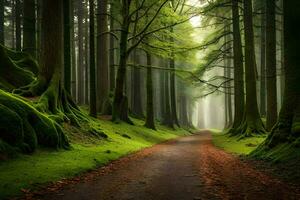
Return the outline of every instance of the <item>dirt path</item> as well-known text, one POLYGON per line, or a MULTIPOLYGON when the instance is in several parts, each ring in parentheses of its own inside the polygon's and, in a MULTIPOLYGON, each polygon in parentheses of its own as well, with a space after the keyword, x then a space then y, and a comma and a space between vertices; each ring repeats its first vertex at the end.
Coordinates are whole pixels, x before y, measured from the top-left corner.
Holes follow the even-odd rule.
POLYGON ((256 170, 248 164, 244 163, 237 158, 214 147, 211 143, 211 138, 208 131, 204 131, 197 135, 185 137, 149 148, 138 153, 121 159, 110 164, 110 165, 85 175, 85 181, 81 181, 76 184, 71 184, 64 186, 61 190, 52 192, 42 197, 36 196, 37 199, 93 200, 104 200, 108 199, 119 200, 186 200, 209 199, 232 199, 236 200, 241 199, 265 199, 269 200, 274 199, 300 199, 296 194, 296 190, 277 180, 263 173, 256 170))

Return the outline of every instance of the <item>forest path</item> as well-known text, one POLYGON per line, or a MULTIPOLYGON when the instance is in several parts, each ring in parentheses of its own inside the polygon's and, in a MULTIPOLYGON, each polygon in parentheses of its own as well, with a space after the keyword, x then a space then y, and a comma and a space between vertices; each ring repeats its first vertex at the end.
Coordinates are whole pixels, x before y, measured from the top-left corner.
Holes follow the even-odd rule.
POLYGON ((104 200, 108 199, 119 200, 186 200, 209 199, 277 199, 300 199, 300 196, 296 196, 295 191, 286 184, 276 179, 257 170, 253 167, 234 156, 214 147, 211 142, 211 137, 209 131, 203 131, 198 134, 186 137, 182 137, 141 151, 113 162, 109 165, 92 172, 85 174, 85 181, 81 181, 66 185, 59 190, 52 191, 48 191, 48 194, 41 196, 36 196, 37 199, 49 199, 82 200, 86 199, 91 200, 104 200))

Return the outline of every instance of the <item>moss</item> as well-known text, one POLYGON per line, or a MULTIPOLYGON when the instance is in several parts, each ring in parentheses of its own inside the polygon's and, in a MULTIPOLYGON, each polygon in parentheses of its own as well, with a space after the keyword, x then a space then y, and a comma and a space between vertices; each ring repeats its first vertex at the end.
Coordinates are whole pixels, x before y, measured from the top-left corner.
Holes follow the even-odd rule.
POLYGON ((27 102, 21 99, 16 96, 0 90, 0 126, 1 133, 0 138, 4 141, 10 145, 17 147, 24 152, 33 152, 36 148, 38 144, 43 146, 50 147, 59 148, 64 147, 64 148, 68 147, 68 141, 63 132, 62 128, 54 121, 45 115, 39 112, 32 106, 27 102), (7 118, 3 117, 6 116, 7 118))
POLYGON ((237 136, 231 136, 222 132, 218 131, 212 131, 212 137, 214 145, 225 150, 226 151, 240 155, 242 154, 247 155, 251 153, 254 150, 265 140, 265 136, 260 136, 241 138, 237 136))
POLYGON ((1 63, 0 68, 0 78, 1 88, 7 90, 7 91, 11 91, 14 89, 30 84, 35 78, 34 74, 29 70, 25 68, 33 63, 28 62, 28 59, 24 62, 20 60, 16 60, 16 58, 12 57, 13 53, 12 52, 0 44, 0 59, 1 63))

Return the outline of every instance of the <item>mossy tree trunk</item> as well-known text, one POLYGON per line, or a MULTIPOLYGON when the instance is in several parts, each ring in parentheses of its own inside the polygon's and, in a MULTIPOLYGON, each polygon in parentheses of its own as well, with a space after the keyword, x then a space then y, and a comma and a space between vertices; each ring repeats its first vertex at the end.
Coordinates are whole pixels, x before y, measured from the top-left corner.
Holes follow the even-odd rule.
POLYGON ((154 117, 154 111, 153 94, 153 88, 152 71, 152 66, 151 57, 150 53, 146 52, 147 62, 147 99, 147 104, 146 121, 145 125, 146 127, 151 129, 156 130, 155 126, 154 117))
MULTIPOLYGON (((31 152, 35 150, 38 145, 60 148, 70 146, 61 126, 56 122, 67 118, 73 122, 78 122, 75 113, 79 116, 80 112, 68 94, 64 90, 61 85, 61 71, 63 63, 63 11, 62 0, 44 0, 42 11, 42 40, 41 65, 40 71, 36 81, 33 81, 30 85, 19 90, 22 94, 33 94, 32 91, 41 95, 37 103, 33 104, 20 98, 19 97, 0 90, 0 112, 2 117, 0 119, 0 128, 1 132, 0 139, 12 146, 17 147, 25 152, 31 152), (50 116, 46 114, 51 114, 50 116)), ((8 58, 14 54, 5 52, 1 47, 2 53, 1 62, 8 60, 12 63, 7 62, 6 70, 11 69, 20 74, 25 71, 20 66, 27 64, 32 65, 27 63, 20 64, 8 58)), ((6 83, 2 80, 8 80, 3 78, 3 74, 1 72, 1 84, 6 83)), ((23 73, 23 77, 18 77, 22 79, 25 77, 23 73)))
POLYGON ((277 89, 276 84, 277 86, 276 77, 277 77, 276 70, 276 22, 275 17, 276 7, 275 0, 267 0, 266 3, 266 48, 266 58, 267 92, 267 107, 266 124, 266 128, 269 132, 275 124, 277 120, 277 89))
POLYGON ((233 54, 234 78, 234 118, 231 129, 230 128, 229 133, 236 134, 236 130, 241 124, 243 120, 244 110, 245 101, 244 96, 244 76, 243 55, 241 39, 240 27, 239 6, 238 0, 232 0, 232 8, 233 30, 233 54))
POLYGON ((77 83, 78 97, 77 102, 80 104, 84 104, 84 22, 83 24, 84 16, 84 7, 83 0, 78 0, 77 2, 78 22, 78 55, 77 60, 78 58, 77 73, 77 83))
POLYGON ((259 114, 257 101, 256 82, 256 66, 255 59, 254 36, 253 26, 252 5, 252 0, 245 0, 243 4, 244 12, 244 28, 245 34, 244 32, 245 38, 245 70, 246 90, 246 94, 245 111, 243 119, 244 120, 238 128, 235 133, 243 137, 247 137, 256 134, 264 134, 265 132, 264 126, 261 119, 259 114))

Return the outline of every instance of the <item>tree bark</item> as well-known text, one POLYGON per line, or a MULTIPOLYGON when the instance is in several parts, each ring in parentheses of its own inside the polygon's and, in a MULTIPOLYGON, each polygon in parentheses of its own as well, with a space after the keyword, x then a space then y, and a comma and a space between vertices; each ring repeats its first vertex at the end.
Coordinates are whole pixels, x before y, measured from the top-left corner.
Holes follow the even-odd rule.
POLYGON ((71 62, 71 24, 70 20, 71 16, 70 9, 70 0, 63 0, 64 21, 64 86, 66 91, 70 94, 71 94, 71 67, 72 69, 71 62))
POLYGON ((16 7, 15 14, 16 32, 15 34, 16 38, 16 49, 17 51, 21 51, 21 5, 20 0, 16 0, 16 7))
POLYGON ((83 37, 84 39, 84 34, 83 30, 84 30, 83 24, 84 12, 84 7, 83 0, 78 0, 77 8, 78 10, 78 58, 77 73, 78 81, 77 79, 78 95, 78 103, 80 104, 84 104, 84 42, 83 37))
POLYGON ((266 13, 265 15, 266 9, 266 5, 265 1, 262 1, 262 10, 263 14, 261 16, 261 68, 260 87, 260 110, 261 116, 265 117, 266 115, 266 13))
POLYGON ((97 25, 98 29, 97 38, 97 77, 98 83, 97 85, 99 93, 97 98, 98 100, 97 105, 98 103, 98 111, 102 112, 103 105, 106 100, 107 100, 109 93, 109 70, 108 55, 109 51, 108 46, 108 37, 107 30, 108 32, 108 27, 107 8, 108 4, 107 0, 98 0, 98 12, 97 25))
POLYGON ((276 32, 275 9, 275 0, 267 0, 266 3, 266 8, 267 6, 266 13, 266 52, 267 86, 267 107, 266 128, 269 132, 275 124, 277 120, 277 88, 276 83, 277 85, 276 78, 277 77, 276 70, 276 32))
POLYGON ((35 4, 35 0, 24 0, 23 5, 23 51, 28 53, 34 58, 36 58, 36 48, 37 50, 36 43, 36 19, 35 4))
POLYGON ((4 1, 0 1, 0 44, 5 45, 4 36, 4 1))
POLYGON ((131 1, 122 0, 122 16, 121 33, 119 49, 120 53, 119 58, 120 56, 119 63, 119 67, 117 72, 116 85, 113 104, 112 120, 115 121, 121 120, 130 123, 132 123, 128 116, 128 102, 127 98, 124 93, 124 89, 126 77, 126 68, 128 56, 127 45, 128 47, 128 34, 130 22, 128 18, 131 1))
POLYGON ((97 115, 97 97, 96 92, 97 94, 96 87, 96 77, 95 58, 95 48, 94 21, 94 2, 93 0, 89 0, 90 12, 90 46, 89 44, 90 52, 90 115, 94 117, 98 116, 97 115))
POLYGON ((155 126, 154 117, 154 112, 153 95, 153 87, 152 72, 152 68, 151 55, 147 52, 146 51, 147 61, 147 98, 147 106, 146 111, 147 109, 146 116, 146 121, 145 125, 146 127, 151 129, 156 130, 155 126))
POLYGON ((240 28, 240 20, 239 9, 238 0, 232 0, 232 7, 233 29, 233 41, 234 73, 234 118, 232 126, 229 132, 233 134, 235 134, 237 129, 241 124, 243 120, 245 102, 244 97, 244 76, 243 55, 240 28))
POLYGON ((250 136, 254 134, 261 134, 265 133, 265 130, 259 114, 257 101, 256 84, 256 66, 255 59, 254 36, 253 27, 252 4, 252 0, 244 0, 244 14, 245 48, 245 70, 246 76, 245 74, 246 84, 246 93, 245 114, 244 121, 240 128, 240 132, 245 136, 250 136))

